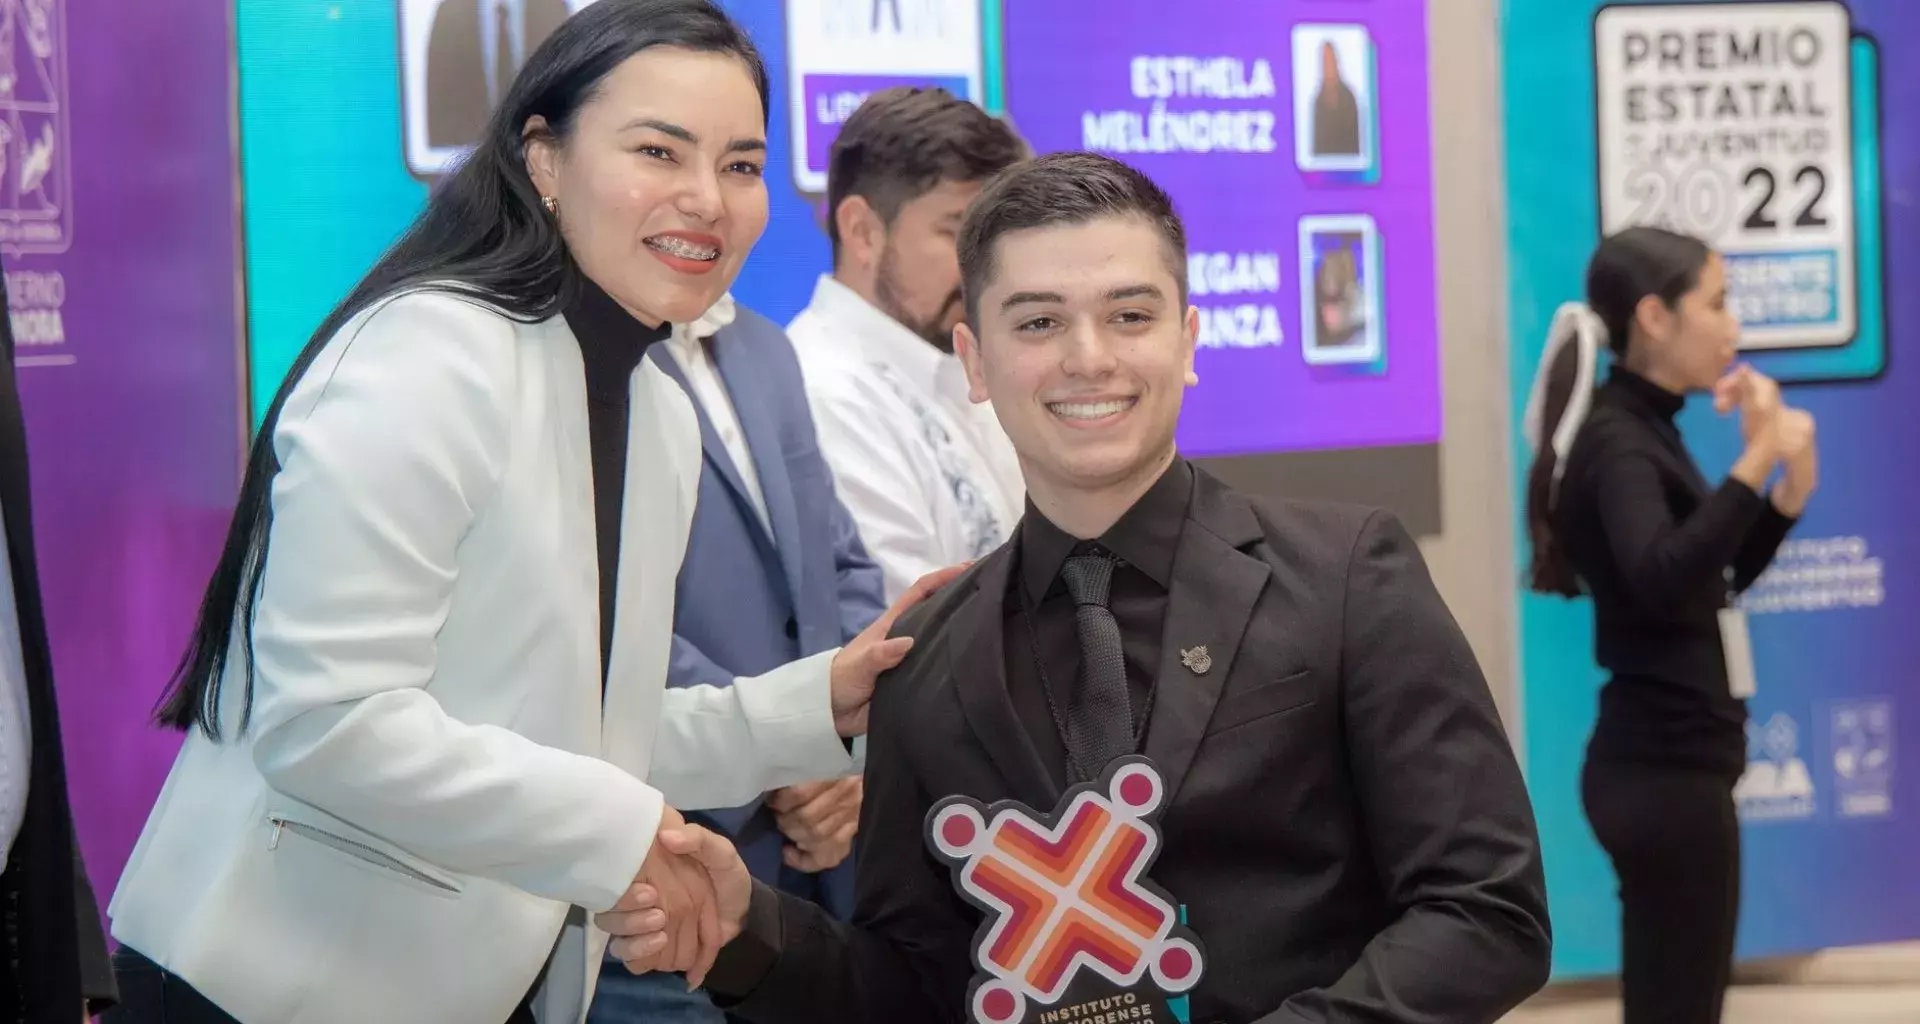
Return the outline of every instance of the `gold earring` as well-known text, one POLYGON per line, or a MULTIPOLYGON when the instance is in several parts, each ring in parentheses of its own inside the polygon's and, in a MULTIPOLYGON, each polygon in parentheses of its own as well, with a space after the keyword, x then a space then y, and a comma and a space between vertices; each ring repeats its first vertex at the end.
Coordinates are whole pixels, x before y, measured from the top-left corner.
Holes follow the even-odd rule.
POLYGON ((559 202, 557 198, 552 196, 544 196, 541 200, 541 204, 549 216, 557 217, 559 206, 559 202))

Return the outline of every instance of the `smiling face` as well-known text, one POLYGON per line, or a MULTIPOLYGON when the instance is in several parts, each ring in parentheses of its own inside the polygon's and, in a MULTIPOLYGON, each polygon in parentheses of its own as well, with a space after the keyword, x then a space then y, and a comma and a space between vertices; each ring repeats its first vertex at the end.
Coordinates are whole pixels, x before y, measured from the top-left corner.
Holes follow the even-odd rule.
POLYGON ((1185 387, 1195 382, 1193 366, 1198 313, 1185 306, 1164 236, 1144 217, 1126 215, 1007 232, 994 242, 992 272, 979 291, 975 325, 962 324, 955 333, 975 401, 990 400, 1022 463, 1030 489, 1101 492, 1155 478, 1174 456, 1174 435, 1185 387))
POLYGON ((630 57, 609 73, 558 139, 538 117, 527 124, 527 167, 537 190, 558 202, 556 217, 571 254, 584 273, 635 316, 649 323, 693 321, 729 289, 768 220, 763 109, 753 78, 738 56, 657 46, 630 57))

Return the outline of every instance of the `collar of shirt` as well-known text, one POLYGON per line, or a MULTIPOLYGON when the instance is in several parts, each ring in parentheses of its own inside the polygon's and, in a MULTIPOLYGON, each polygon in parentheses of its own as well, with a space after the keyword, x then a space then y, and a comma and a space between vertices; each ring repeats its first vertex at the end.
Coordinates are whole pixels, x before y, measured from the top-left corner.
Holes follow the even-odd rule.
POLYGON ((1686 397, 1667 390, 1639 375, 1616 365, 1610 374, 1607 389, 1623 400, 1626 405, 1645 415, 1670 423, 1685 406, 1686 397))
POLYGON ((912 384, 951 399, 957 385, 962 402, 965 395, 964 371, 956 356, 941 351, 830 275, 822 275, 819 279, 809 308, 848 328, 847 339, 867 359, 881 362, 907 377, 912 384))
MULTIPOLYGON (((1193 486, 1193 469, 1186 460, 1177 456, 1163 474, 1113 526, 1093 542, 1144 573, 1163 589, 1168 589, 1178 540, 1187 518, 1193 486)), ((1038 606, 1055 586, 1063 561, 1083 543, 1050 521, 1029 500, 1020 531, 1020 571, 1032 603, 1038 606)))
POLYGON ((621 406, 627 401, 631 377, 649 346, 667 338, 672 330, 672 324, 650 327, 637 319, 595 283, 583 276, 576 296, 563 313, 582 350, 589 401, 621 406))
POLYGON ((692 361, 706 358, 705 342, 734 321, 737 314, 737 307, 731 293, 726 293, 695 322, 673 325, 669 346, 676 359, 684 368, 692 361))

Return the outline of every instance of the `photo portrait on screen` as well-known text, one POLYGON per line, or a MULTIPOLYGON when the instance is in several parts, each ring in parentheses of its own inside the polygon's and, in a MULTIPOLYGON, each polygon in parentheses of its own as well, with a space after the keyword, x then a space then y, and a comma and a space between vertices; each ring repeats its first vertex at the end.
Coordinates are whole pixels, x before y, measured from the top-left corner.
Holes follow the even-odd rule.
POLYGON ((1359 25, 1302 25, 1294 26, 1292 42, 1296 162, 1301 169, 1311 171, 1366 171, 1376 162, 1375 146, 1374 47, 1366 27, 1359 25))
POLYGON ((531 53, 583 2, 563 0, 398 0, 400 20, 400 62, 408 168, 419 176, 433 176, 444 172, 481 138, 488 116, 531 53))
POLYGON ((1365 215, 1303 217, 1300 228, 1303 356, 1311 364, 1374 363, 1382 350, 1381 304, 1377 228, 1372 218, 1365 215))

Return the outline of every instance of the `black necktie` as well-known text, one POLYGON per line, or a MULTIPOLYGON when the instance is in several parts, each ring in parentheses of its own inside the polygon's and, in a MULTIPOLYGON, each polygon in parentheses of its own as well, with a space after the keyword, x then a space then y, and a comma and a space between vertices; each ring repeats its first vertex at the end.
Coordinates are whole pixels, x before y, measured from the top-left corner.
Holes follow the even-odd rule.
POLYGON ((1132 712, 1118 625, 1108 606, 1110 585, 1115 563, 1111 554, 1070 555, 1062 566, 1061 577, 1076 606, 1076 621, 1082 656, 1080 669, 1066 715, 1066 742, 1071 783, 1096 779, 1113 759, 1133 752, 1134 736, 1132 712))

